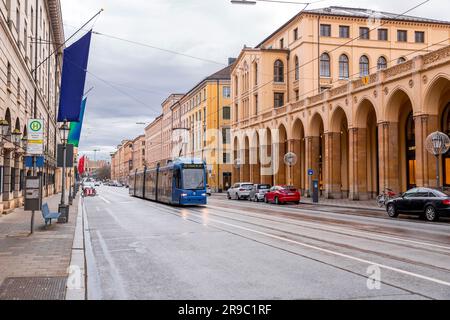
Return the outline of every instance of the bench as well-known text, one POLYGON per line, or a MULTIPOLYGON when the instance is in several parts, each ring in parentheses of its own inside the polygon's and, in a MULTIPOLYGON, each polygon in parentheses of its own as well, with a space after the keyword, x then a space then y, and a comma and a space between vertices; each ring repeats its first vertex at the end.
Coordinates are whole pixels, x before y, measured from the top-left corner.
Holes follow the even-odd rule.
POLYGON ((42 214, 45 221, 45 223, 46 227, 49 222, 51 226, 51 224, 53 219, 57 219, 59 218, 61 214, 57 212, 51 212, 47 203, 44 203, 42 207, 42 214))

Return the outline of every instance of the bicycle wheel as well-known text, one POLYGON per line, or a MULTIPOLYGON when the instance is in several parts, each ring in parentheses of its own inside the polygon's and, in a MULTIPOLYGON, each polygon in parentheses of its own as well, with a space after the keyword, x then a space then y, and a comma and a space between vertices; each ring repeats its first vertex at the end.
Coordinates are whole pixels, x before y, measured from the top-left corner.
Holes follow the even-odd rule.
POLYGON ((380 208, 384 206, 385 206, 386 203, 384 195, 379 195, 377 198, 377 204, 380 208))

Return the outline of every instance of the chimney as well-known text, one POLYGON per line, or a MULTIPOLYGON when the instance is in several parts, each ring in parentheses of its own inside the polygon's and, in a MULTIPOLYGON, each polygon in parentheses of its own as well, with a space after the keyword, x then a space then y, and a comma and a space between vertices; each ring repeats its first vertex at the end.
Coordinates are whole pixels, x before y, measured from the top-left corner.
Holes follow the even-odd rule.
POLYGON ((236 60, 236 58, 228 58, 228 65, 232 65, 236 60))

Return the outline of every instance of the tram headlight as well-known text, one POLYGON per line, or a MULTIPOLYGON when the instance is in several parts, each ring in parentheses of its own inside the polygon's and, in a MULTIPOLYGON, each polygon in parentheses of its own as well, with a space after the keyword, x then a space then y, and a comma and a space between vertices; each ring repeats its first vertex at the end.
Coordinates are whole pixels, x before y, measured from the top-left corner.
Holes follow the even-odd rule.
POLYGON ((184 193, 180 195, 182 196, 180 197, 187 197, 189 195, 185 193, 184 193))
POLYGON ((203 193, 202 196, 205 197, 206 197, 206 193, 203 193))

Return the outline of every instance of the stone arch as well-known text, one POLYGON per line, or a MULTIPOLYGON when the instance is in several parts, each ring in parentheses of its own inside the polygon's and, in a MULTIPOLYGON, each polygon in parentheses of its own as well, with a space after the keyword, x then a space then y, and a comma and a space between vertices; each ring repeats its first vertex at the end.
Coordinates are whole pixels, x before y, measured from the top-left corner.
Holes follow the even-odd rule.
POLYGON ((331 117, 330 130, 325 136, 325 159, 326 167, 325 188, 327 198, 348 198, 349 194, 349 150, 350 146, 349 139, 349 124, 348 117, 343 108, 339 107, 333 112, 331 117))
POLYGON ((288 134, 286 126, 280 121, 276 134, 272 136, 273 140, 273 160, 272 162, 273 166, 273 170, 275 177, 274 183, 278 185, 285 185, 289 184, 288 178, 290 173, 288 166, 284 162, 284 157, 289 150, 288 145, 288 134))
POLYGON ((236 183, 236 182, 240 182, 240 169, 236 164, 240 157, 241 144, 238 136, 235 136, 233 142, 233 157, 232 162, 233 170, 232 174, 233 182, 236 183))
POLYGON ((8 122, 9 126, 9 132, 11 132, 12 127, 12 123, 11 112, 9 108, 7 108, 5 114, 5 120, 8 122))
POLYGON ((259 148, 260 142, 259 135, 257 130, 253 130, 250 134, 249 138, 250 150, 250 155, 249 153, 250 161, 250 179, 253 183, 257 184, 261 183, 261 174, 260 151, 260 146, 259 148))
POLYGON ((411 103, 411 108, 413 112, 417 110, 415 109, 413 101, 415 100, 411 96, 408 90, 402 86, 398 86, 392 91, 387 100, 388 101, 384 110, 385 116, 385 120, 391 122, 395 122, 398 120, 398 116, 401 110, 401 106, 407 103, 411 103))
POLYGON ((393 143, 390 154, 391 157, 397 157, 397 163, 392 163, 398 176, 397 181, 391 181, 397 191, 403 192, 417 185, 417 149, 415 129, 414 108, 413 100, 406 89, 399 87, 393 91, 388 100, 386 107, 386 119, 393 128, 388 137, 393 143))
MULTIPOLYGON (((435 131, 440 131, 450 135, 450 76, 447 74, 438 74, 430 83, 426 91, 422 104, 427 117, 421 121, 426 121, 428 130, 427 135, 435 131)), ((442 161, 440 164, 440 170, 443 179, 441 179, 439 187, 450 188, 450 151, 442 156, 442 161)), ((436 176, 435 172, 425 172, 428 173, 428 177, 425 176, 425 186, 426 184, 426 180, 433 180, 434 176, 436 176)), ((424 161, 430 163, 429 167, 436 167, 430 164, 434 163, 434 159, 428 155, 428 159, 424 158, 424 161)))
POLYGON ((380 188, 380 174, 379 169, 380 167, 378 121, 377 110, 373 101, 366 97, 361 100, 354 113, 353 126, 349 131, 349 141, 350 145, 349 150, 350 164, 349 168, 350 178, 350 198, 356 200, 362 200, 373 199, 379 194, 380 188))
MULTIPOLYGON (((307 168, 313 170, 313 174, 311 177, 312 180, 319 180, 320 189, 323 190, 324 182, 324 175, 325 143, 324 139, 325 125, 323 118, 320 113, 315 113, 312 117, 309 124, 309 128, 306 148, 307 148, 308 159, 307 160, 307 168)), ((308 182, 308 187, 310 187, 309 180, 308 182)))
POLYGON ((273 156, 273 150, 272 128, 265 128, 258 130, 259 146, 260 150, 259 154, 260 160, 260 175, 261 183, 274 185, 273 156))
MULTIPOLYGON (((320 129, 322 125, 322 130, 325 126, 325 122, 324 119, 320 113, 316 112, 311 118, 310 122, 309 123, 309 136, 320 136, 320 129)), ((322 132, 324 131, 323 129, 322 132)))
POLYGON ((450 92, 450 76, 446 74, 439 74, 432 80, 426 90, 422 104, 425 113, 432 115, 437 115, 441 113, 446 106, 446 101, 450 92))

